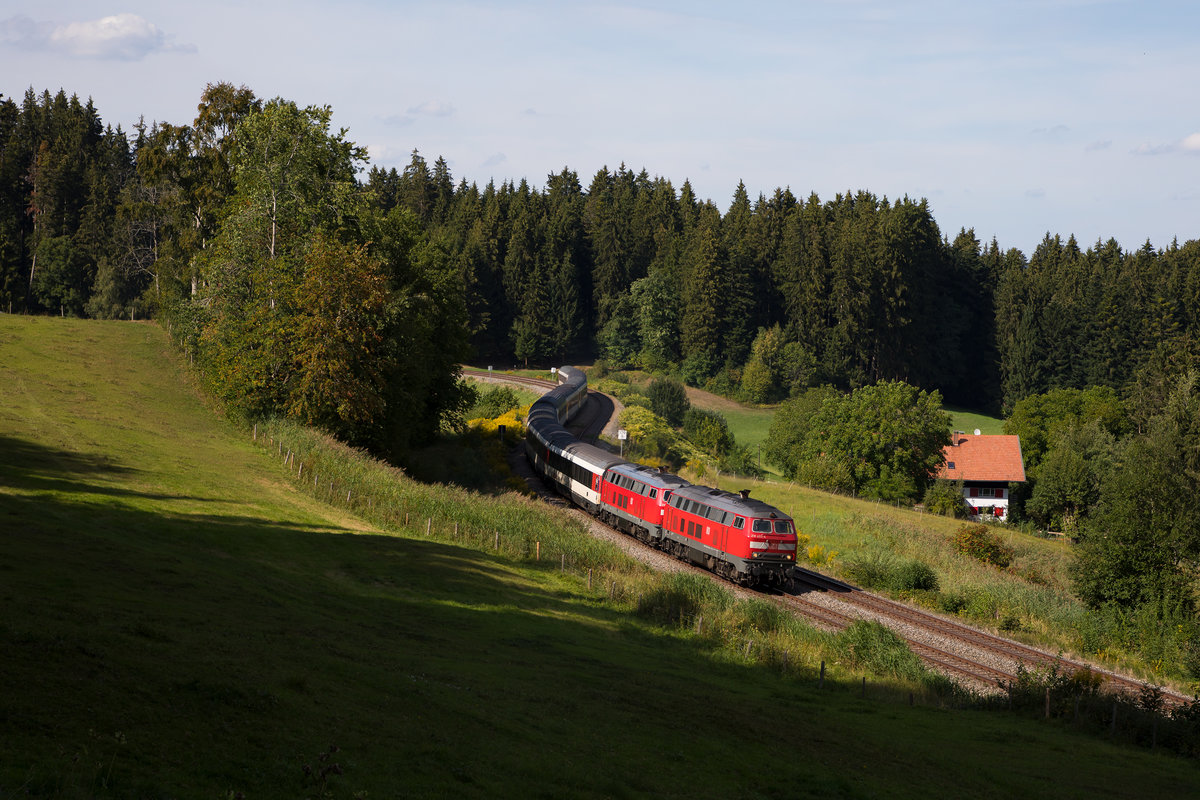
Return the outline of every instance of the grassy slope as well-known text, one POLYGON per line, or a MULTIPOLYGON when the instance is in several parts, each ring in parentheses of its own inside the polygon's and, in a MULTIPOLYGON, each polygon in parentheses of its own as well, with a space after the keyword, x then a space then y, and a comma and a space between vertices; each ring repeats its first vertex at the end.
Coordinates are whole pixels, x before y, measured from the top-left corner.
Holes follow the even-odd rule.
POLYGON ((690 637, 649 628, 579 580, 524 562, 381 530, 294 490, 285 470, 202 404, 157 328, 142 324, 0 317, 0 687, 0 795, 214 797, 241 790, 250 798, 316 795, 301 771, 332 744, 345 773, 329 780, 336 797, 364 789, 372 796, 929 796, 1184 796, 1200 788, 1195 765, 1009 717, 890 705, 835 686, 824 689, 708 652, 690 637))

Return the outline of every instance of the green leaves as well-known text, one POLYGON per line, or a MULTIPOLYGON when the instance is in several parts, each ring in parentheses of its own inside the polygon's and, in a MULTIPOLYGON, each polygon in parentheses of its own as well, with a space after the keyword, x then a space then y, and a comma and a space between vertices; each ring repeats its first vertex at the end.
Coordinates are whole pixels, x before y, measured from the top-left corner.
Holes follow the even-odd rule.
POLYGON ((896 380, 860 388, 847 397, 824 391, 812 391, 783 405, 767 439, 766 455, 783 467, 788 477, 805 479, 823 488, 859 493, 885 500, 912 500, 921 496, 943 460, 943 448, 950 440, 950 417, 940 409, 941 399, 937 392, 928 393, 896 380))
POLYGON ((1107 473, 1101 485, 1099 511, 1083 532, 1074 590, 1085 602, 1098 607, 1109 603, 1128 608, 1146 604, 1164 615, 1180 611, 1191 612, 1195 606, 1195 576, 1200 568, 1200 518, 1195 511, 1195 499, 1200 490, 1200 475, 1196 470, 1200 441, 1200 392, 1196 373, 1190 372, 1177 382, 1164 411, 1152 421, 1149 434, 1127 440, 1112 470, 1107 473))

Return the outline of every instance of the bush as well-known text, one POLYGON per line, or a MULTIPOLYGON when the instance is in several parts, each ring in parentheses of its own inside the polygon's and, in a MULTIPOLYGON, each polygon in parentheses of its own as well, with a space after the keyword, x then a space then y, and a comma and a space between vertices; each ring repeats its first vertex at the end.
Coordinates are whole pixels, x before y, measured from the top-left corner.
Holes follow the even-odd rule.
POLYGON ((817 458, 799 463, 798 477, 801 482, 817 488, 848 494, 853 493, 855 487, 853 474, 848 466, 841 460, 827 454, 821 454, 817 458))
POLYGON ((516 393, 512 388, 505 386, 495 386, 478 393, 470 409, 464 417, 469 420, 476 419, 494 419, 503 415, 507 412, 520 407, 521 403, 516 393))
POLYGON ((683 423, 685 415, 690 407, 684 386, 678 382, 667 378, 660 378, 652 381, 647 390, 646 394, 650 401, 650 408, 674 427, 680 427, 683 423))
POLYGON ((683 417, 683 426, 684 432, 691 442, 706 453, 719 456, 727 452, 734 442, 725 418, 718 413, 693 407, 689 407, 683 417))
POLYGON ((864 497, 890 503, 909 503, 919 494, 915 482, 912 477, 892 469, 886 465, 881 468, 878 476, 865 482, 861 492, 864 497))
POLYGON ((719 463, 720 469, 724 472, 741 476, 759 478, 763 474, 757 463, 754 452, 748 447, 743 445, 734 445, 720 458, 719 463))
POLYGON ((980 561, 1003 569, 1010 565, 1014 556, 1014 550, 1002 542, 998 536, 983 523, 962 526, 955 536, 955 545, 959 552, 980 561))
POLYGON ((887 590, 899 592, 928 591, 938 591, 939 581, 936 573, 930 566, 919 560, 898 561, 887 553, 875 551, 846 562, 843 571, 847 578, 865 588, 887 590))
POLYGON ((960 519, 966 517, 966 508, 963 498, 962 490, 963 486, 961 481, 949 481, 944 479, 935 481, 926 491, 923 502, 927 511, 934 514, 960 519))
POLYGON ((892 578, 893 585, 889 587, 899 591, 937 591, 939 587, 939 581, 936 572, 928 565, 918 560, 910 560, 899 565, 894 572, 892 578))

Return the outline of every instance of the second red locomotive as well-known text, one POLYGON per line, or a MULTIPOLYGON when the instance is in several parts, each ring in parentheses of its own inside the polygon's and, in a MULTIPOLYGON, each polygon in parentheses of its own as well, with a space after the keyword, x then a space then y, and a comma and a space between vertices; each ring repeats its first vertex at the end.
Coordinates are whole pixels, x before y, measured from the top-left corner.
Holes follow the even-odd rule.
POLYGON ((537 471, 563 494, 599 519, 641 540, 744 585, 780 584, 789 579, 796 558, 797 538, 792 518, 771 505, 749 498, 747 492, 736 494, 693 484, 675 475, 630 462, 573 438, 562 425, 586 397, 586 376, 579 370, 565 366, 557 371, 561 384, 533 404, 527 420, 526 453, 537 471))

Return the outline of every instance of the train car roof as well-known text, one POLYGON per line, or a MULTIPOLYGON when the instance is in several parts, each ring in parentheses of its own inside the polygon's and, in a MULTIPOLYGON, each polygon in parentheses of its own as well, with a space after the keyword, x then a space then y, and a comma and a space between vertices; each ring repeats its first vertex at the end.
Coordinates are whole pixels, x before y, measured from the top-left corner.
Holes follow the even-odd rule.
POLYGON ((675 489, 691 485, 690 482, 678 476, 653 467, 630 462, 612 465, 609 469, 620 474, 624 474, 650 486, 675 489))
POLYGON ((600 472, 606 471, 615 465, 625 463, 622 458, 599 447, 581 442, 572 437, 573 443, 558 448, 575 459, 580 461, 600 472))
POLYGON ((773 515, 779 519, 791 519, 790 515, 763 501, 722 490, 702 486, 690 485, 675 491, 677 496, 703 503, 708 506, 746 516, 757 517, 773 515))

